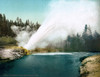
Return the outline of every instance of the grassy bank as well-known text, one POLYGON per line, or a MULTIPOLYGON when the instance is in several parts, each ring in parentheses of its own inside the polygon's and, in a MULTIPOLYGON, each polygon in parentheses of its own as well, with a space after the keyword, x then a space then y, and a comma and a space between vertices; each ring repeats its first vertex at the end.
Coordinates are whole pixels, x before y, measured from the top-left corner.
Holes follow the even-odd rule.
POLYGON ((2 36, 4 37, 0 37, 0 48, 7 46, 16 46, 17 45, 17 41, 12 37, 8 36, 2 36))

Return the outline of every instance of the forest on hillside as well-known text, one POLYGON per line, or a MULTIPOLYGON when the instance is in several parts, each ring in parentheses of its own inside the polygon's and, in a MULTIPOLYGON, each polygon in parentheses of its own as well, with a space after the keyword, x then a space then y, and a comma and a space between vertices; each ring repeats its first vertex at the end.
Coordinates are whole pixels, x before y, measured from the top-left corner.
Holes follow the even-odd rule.
MULTIPOLYGON (((100 34, 96 31, 93 33, 92 34, 91 27, 86 24, 85 24, 83 33, 81 34, 83 35, 79 35, 77 32, 77 35, 69 35, 63 43, 64 44, 59 43, 61 42, 58 43, 62 45, 59 46, 55 46, 51 45, 51 44, 47 46, 48 49, 53 48, 60 49, 60 51, 100 51, 100 34)), ((16 37, 16 34, 12 31, 11 26, 15 25, 19 27, 19 30, 26 29, 28 25, 30 28, 29 32, 35 30, 33 31, 37 31, 40 26, 41 26, 38 22, 36 23, 31 22, 28 20, 27 19, 24 23, 21 18, 17 17, 15 21, 6 19, 6 18, 5 14, 0 14, 0 47, 7 45, 12 45, 10 44, 15 45, 17 45, 17 41, 13 38, 16 37)))
POLYGON ((15 37, 16 36, 12 30, 11 31, 11 26, 15 25, 20 27, 20 29, 23 27, 31 26, 30 27, 32 30, 34 28, 36 31, 40 26, 40 25, 37 21, 37 23, 30 22, 29 20, 26 20, 26 22, 23 22, 21 18, 17 17, 15 21, 6 19, 6 18, 5 14, 0 14, 0 37, 4 36, 8 36, 15 37))
POLYGON ((24 23, 21 18, 17 17, 15 21, 7 19, 5 15, 6 14, 0 14, 0 47, 7 45, 17 45, 17 41, 14 39, 16 36, 16 32, 15 34, 11 28, 14 24, 15 26, 19 27, 19 31, 22 31, 20 30, 25 29, 23 30, 27 29, 27 26, 31 28, 30 29, 29 32, 33 30, 34 28, 35 31, 38 30, 39 26, 40 28, 40 24, 38 22, 34 23, 28 20, 27 19, 24 23), (24 27, 25 28, 23 28, 23 27, 24 27))

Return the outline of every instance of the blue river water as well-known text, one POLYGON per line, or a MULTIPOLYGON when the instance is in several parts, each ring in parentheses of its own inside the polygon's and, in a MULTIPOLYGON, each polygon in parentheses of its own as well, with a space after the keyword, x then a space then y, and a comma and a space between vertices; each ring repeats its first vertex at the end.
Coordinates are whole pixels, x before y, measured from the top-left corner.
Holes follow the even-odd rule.
POLYGON ((97 54, 100 54, 100 53, 83 52, 76 52, 66 53, 62 53, 56 52, 58 53, 40 53, 27 56, 24 57, 20 59, 13 61, 5 63, 0 64, 0 77, 80 77, 79 69, 81 64, 81 59, 83 59, 85 57, 97 54))

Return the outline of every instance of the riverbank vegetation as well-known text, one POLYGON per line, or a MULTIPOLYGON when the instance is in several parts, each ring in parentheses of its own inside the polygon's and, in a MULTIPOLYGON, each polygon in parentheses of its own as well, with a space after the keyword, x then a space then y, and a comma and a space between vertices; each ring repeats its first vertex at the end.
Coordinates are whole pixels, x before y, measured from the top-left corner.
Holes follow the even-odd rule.
MULTIPOLYGON (((39 47, 31 51, 34 52, 32 51, 37 52, 54 52, 61 51, 65 52, 74 51, 78 52, 83 51, 100 51, 100 35, 96 30, 93 34, 91 28, 91 27, 86 24, 84 28, 84 30, 82 34, 82 35, 77 34, 75 35, 69 35, 63 43, 59 42, 58 44, 54 45, 49 44, 49 45, 44 48, 39 48, 39 47)), ((28 20, 27 19, 24 23, 21 18, 17 17, 15 21, 11 20, 8 20, 5 15, 6 14, 0 14, 0 48, 3 48, 9 46, 7 47, 15 46, 19 46, 17 45, 18 41, 16 41, 15 36, 16 38, 16 34, 12 31, 11 27, 14 25, 18 26, 19 28, 19 30, 26 29, 27 27, 31 27, 30 28, 29 32, 33 31, 31 30, 37 31, 40 26, 41 26, 38 22, 34 23, 28 20)))

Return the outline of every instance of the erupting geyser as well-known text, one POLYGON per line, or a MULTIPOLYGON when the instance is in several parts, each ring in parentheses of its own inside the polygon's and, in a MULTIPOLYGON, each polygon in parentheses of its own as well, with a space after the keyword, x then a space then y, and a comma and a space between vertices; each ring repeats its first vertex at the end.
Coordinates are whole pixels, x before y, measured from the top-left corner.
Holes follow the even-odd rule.
POLYGON ((80 35, 83 31, 85 23, 86 24, 90 25, 91 28, 94 33, 95 30, 99 31, 97 30, 98 22, 98 10, 96 9, 97 7, 97 3, 94 1, 86 0, 78 1, 74 1, 60 0, 54 1, 56 0, 52 0, 50 4, 49 3, 50 11, 47 17, 43 23, 40 27, 35 34, 33 34, 25 46, 22 47, 25 47, 27 49, 33 49, 38 46, 47 46, 49 42, 55 43, 56 42, 60 39, 63 40, 65 40, 68 35, 80 33, 80 35))

